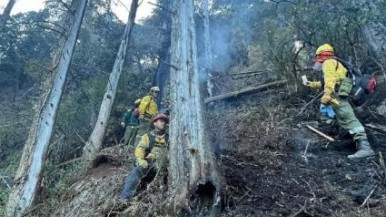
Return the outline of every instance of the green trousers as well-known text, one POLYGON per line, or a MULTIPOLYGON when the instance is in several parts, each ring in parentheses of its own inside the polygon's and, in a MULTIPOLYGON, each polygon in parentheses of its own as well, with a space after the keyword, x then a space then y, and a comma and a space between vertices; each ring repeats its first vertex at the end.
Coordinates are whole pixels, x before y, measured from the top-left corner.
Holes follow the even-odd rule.
POLYGON ((365 132, 365 130, 363 126, 357 118, 354 113, 353 107, 352 107, 347 98, 339 97, 338 100, 340 103, 339 105, 334 107, 334 112, 336 113, 336 117, 339 125, 350 133, 353 137, 354 141, 363 140, 367 140, 367 136, 365 132))
POLYGON ((123 139, 123 144, 125 145, 134 146, 139 127, 137 126, 126 126, 125 133, 123 139))

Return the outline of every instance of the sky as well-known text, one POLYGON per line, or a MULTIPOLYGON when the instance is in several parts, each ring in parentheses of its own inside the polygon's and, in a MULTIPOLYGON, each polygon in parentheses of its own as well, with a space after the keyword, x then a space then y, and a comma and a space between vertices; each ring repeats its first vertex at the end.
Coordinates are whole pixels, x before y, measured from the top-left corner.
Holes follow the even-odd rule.
MULTIPOLYGON (((17 0, 11 13, 11 15, 30 11, 38 11, 44 8, 44 4, 45 0, 17 0)), ((131 1, 125 0, 112 0, 112 10, 118 17, 121 21, 126 22, 129 13, 128 10, 130 6, 131 1)), ((156 0, 143 0, 142 4, 139 7, 137 11, 137 16, 136 20, 138 21, 150 15, 155 7, 148 2, 156 3, 156 0)), ((5 7, 9 0, 0 0, 0 13, 2 13, 5 7)))

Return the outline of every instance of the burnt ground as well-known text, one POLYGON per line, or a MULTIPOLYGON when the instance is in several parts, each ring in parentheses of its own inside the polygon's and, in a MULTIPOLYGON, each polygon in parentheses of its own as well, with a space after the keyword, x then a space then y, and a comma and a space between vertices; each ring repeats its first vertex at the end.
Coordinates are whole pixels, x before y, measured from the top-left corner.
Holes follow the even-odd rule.
MULTIPOLYGON (((317 120, 318 102, 313 103, 301 115, 294 117, 305 104, 315 96, 305 92, 295 96, 289 96, 286 90, 265 92, 213 104, 209 106, 208 123, 212 130, 212 143, 216 145, 216 154, 222 165, 222 171, 225 177, 224 210, 222 216, 386 216, 386 188, 385 168, 380 165, 380 161, 378 156, 366 159, 351 161, 346 156, 355 152, 355 145, 350 141, 329 143, 324 139, 303 127, 298 123, 317 120)), ((375 108, 382 100, 386 90, 378 90, 378 92, 359 112, 360 119, 366 123, 382 124, 386 122, 386 117, 375 112, 375 108)), ((376 152, 386 153, 386 135, 379 131, 366 129, 371 143, 376 152)), ((332 130, 324 129, 326 133, 332 130)))
MULTIPOLYGON (((208 106, 206 118, 212 144, 214 145, 221 172, 224 176, 222 216, 260 216, 264 217, 275 216, 303 217, 308 216, 359 216, 364 217, 377 216, 381 217, 386 216, 386 169, 382 167, 378 156, 351 162, 346 156, 355 152, 355 145, 349 140, 331 143, 302 126, 303 122, 315 122, 318 118, 318 102, 313 103, 300 115, 296 115, 317 93, 302 92, 290 95, 286 89, 280 90, 271 90, 230 100, 216 102, 208 106)), ((117 199, 126 177, 133 167, 132 150, 128 151, 115 145, 102 151, 93 168, 89 173, 78 177, 70 184, 66 193, 59 199, 61 206, 52 216, 168 216, 164 204, 169 197, 165 180, 161 179, 142 185, 136 197, 124 204, 117 199)), ((358 115, 364 123, 371 123, 373 127, 367 129, 370 140, 376 152, 386 153, 386 131, 373 128, 386 123, 386 105, 383 113, 377 109, 385 99, 386 89, 378 91, 364 107, 358 109, 358 115)), ((111 144, 115 144, 118 136, 119 129, 110 131, 116 138, 109 136, 111 144)), ((44 210, 36 210, 33 216, 49 216, 44 210)), ((333 130, 324 127, 323 132, 333 133, 333 130)))

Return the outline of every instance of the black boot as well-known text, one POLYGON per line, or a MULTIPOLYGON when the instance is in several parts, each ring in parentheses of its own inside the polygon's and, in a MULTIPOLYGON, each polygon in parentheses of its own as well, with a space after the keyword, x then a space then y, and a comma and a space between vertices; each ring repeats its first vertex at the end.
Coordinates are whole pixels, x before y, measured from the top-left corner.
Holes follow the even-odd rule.
POLYGON ((368 140, 359 140, 358 142, 357 140, 357 145, 358 149, 356 153, 352 155, 348 155, 348 158, 351 159, 356 159, 368 157, 375 155, 374 151, 372 149, 369 144, 368 140))

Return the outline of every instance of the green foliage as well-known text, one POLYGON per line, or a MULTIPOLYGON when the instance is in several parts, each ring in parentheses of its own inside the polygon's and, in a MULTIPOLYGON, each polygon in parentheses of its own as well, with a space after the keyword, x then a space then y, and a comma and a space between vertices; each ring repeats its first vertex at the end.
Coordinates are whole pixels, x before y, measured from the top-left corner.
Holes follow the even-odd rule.
POLYGON ((0 216, 4 216, 5 208, 8 198, 10 191, 9 187, 13 184, 12 182, 14 178, 14 175, 16 171, 19 164, 20 158, 21 157, 19 153, 13 152, 13 153, 8 155, 1 158, 0 165, 0 216))
POLYGON ((41 193, 41 198, 47 197, 43 204, 37 204, 40 208, 35 210, 26 216, 32 217, 43 216, 51 216, 58 208, 61 204, 61 200, 63 196, 67 193, 71 185, 74 181, 78 179, 78 174, 83 165, 79 162, 81 161, 74 162, 65 166, 58 167, 52 160, 48 159, 45 164, 45 171, 43 177, 41 193))

